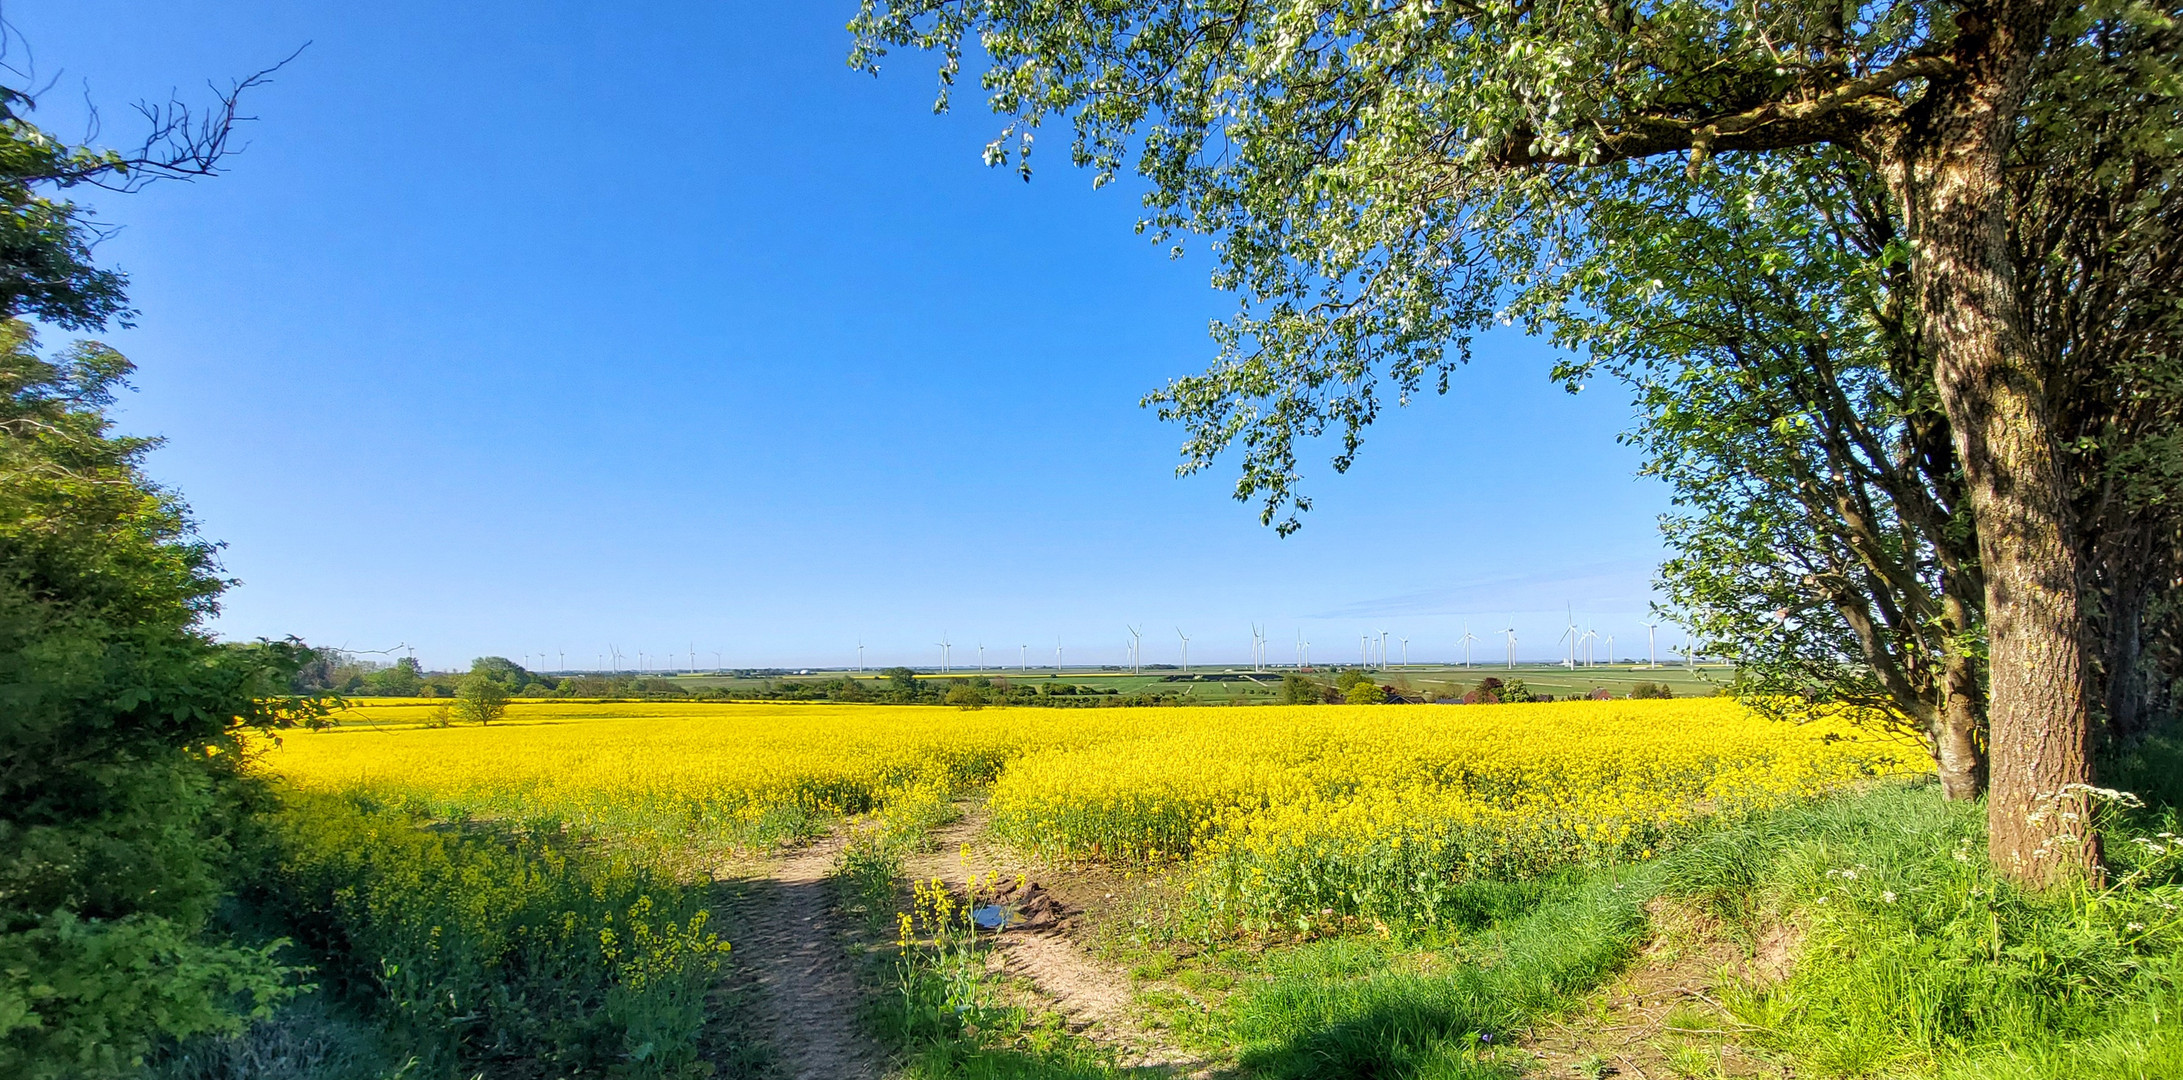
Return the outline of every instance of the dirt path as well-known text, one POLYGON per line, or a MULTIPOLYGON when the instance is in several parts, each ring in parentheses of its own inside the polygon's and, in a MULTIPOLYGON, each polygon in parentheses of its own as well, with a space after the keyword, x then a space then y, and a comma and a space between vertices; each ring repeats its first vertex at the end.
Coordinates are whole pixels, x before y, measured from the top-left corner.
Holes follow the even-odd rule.
POLYGON ((797 1080, 879 1080, 886 1056, 860 1029, 857 1014, 860 997, 857 980, 843 949, 843 921, 833 912, 827 875, 839 841, 824 841, 772 860, 751 864, 744 875, 725 883, 735 983, 750 1001, 748 1013, 757 1035, 773 1051, 782 1075, 797 1080))
MULTIPOLYGON (((1090 955, 1056 925, 1035 925, 1002 931, 993 938, 1004 971, 1028 980, 1053 1010, 1064 1016, 1073 1028, 1120 1052, 1124 1066, 1173 1069, 1192 1073, 1201 1063, 1138 1023, 1130 1013, 1134 994, 1129 974, 1090 955)), ((1005 887, 1028 869, 982 839, 985 817, 982 807, 968 807, 963 819, 934 833, 937 851, 907 859, 905 869, 914 880, 939 879, 959 890, 974 878, 997 872, 1005 887)))

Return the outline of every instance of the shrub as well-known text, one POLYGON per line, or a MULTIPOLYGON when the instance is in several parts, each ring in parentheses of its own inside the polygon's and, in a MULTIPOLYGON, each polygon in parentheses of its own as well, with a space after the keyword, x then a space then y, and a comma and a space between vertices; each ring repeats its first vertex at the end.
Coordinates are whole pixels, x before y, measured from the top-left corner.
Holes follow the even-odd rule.
POLYGON ((435 1068, 541 1061, 568 1075, 701 1076, 695 1041, 704 1020, 706 995, 726 947, 707 927, 708 914, 696 893, 634 865, 564 848, 557 830, 527 830, 503 836, 432 824, 400 810, 345 796, 293 794, 273 819, 267 906, 291 919, 298 939, 324 957, 329 977, 368 1002, 396 1040, 435 1068))
MULTIPOLYGON (((204 933, 229 873, 230 834, 249 791, 237 774, 237 731, 318 717, 309 704, 284 696, 305 657, 293 645, 222 646, 200 629, 223 587, 211 546, 195 536, 184 506, 143 477, 140 465, 153 440, 113 436, 106 410, 131 365, 111 348, 82 342, 50 360, 39 356, 27 325, 0 321, 0 1076, 92 1078, 124 1074, 157 1040, 230 1029, 283 996, 284 969, 267 952, 225 944, 204 933)), ((0 142, 20 150, 22 134, 10 132, 0 142)))

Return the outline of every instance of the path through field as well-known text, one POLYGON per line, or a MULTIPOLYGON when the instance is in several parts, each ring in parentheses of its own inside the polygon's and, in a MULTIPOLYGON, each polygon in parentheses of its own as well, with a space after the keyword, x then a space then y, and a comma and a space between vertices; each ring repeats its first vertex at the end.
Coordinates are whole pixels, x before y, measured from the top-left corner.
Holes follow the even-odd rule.
POLYGON ((883 1071, 884 1052, 864 1034, 858 1022, 859 989, 845 950, 841 920, 832 910, 828 873, 839 842, 827 840, 758 864, 758 874, 729 883, 734 929, 731 956, 737 982, 749 998, 754 1031, 773 1050, 782 1075, 795 1080, 878 1080, 883 1071))
MULTIPOLYGON (((1180 1074, 1193 1074, 1201 1063, 1169 1043, 1160 1033, 1143 1027, 1131 1016, 1132 988, 1129 974, 1092 956, 1057 927, 1007 929, 993 938, 1006 971, 1029 980, 1050 1007, 1068 1019, 1071 1027, 1119 1053, 1124 1066, 1173 1069, 1180 1074)), ((934 833, 935 852, 908 859, 905 869, 914 880, 940 879, 959 891, 974 877, 997 872, 1005 884, 1026 869, 998 849, 981 841, 985 817, 981 806, 969 806, 963 819, 934 833)))

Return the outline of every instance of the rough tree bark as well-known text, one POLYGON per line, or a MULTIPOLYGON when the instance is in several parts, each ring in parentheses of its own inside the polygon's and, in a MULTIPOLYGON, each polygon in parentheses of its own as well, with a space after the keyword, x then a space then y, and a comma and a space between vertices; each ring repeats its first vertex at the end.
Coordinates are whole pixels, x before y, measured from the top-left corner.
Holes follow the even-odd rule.
POLYGON ((2021 327, 2006 244, 2002 168, 2032 60, 2054 18, 2054 6, 2041 0, 2003 0, 1958 15, 1953 72, 1935 79, 1881 163, 1902 206, 1912 245, 1920 327, 1936 360, 1936 385, 1952 428, 1976 520, 1985 587, 1989 664, 1990 783, 1988 808, 1991 854, 1999 870, 2022 883, 2044 886, 2098 864, 2083 785, 2090 783, 2087 651, 2080 600, 2083 566, 2071 532, 2072 507, 2039 366, 2021 327))

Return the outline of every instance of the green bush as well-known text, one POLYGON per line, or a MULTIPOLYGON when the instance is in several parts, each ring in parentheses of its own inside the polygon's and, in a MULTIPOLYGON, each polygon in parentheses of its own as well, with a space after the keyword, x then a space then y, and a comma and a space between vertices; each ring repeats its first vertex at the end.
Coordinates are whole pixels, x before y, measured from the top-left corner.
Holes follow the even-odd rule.
POLYGON ((696 894, 637 866, 573 851, 552 830, 495 836, 473 829, 423 822, 406 811, 339 796, 291 795, 272 820, 267 907, 285 913, 299 941, 325 959, 325 977, 371 1007, 397 1041, 436 1070, 548 1062, 562 1073, 652 1077, 700 1076, 695 1040, 704 1021, 706 996, 727 946, 706 928, 708 913, 696 894))
POLYGON ((310 704, 283 697, 303 652, 290 644, 226 647, 199 629, 223 587, 210 546, 193 534, 184 506, 141 475, 151 440, 114 436, 106 412, 131 365, 106 346, 82 342, 47 360, 22 322, 0 322, 0 1074, 11 1078, 98 1077, 127 1074, 158 1040, 233 1029, 283 996, 286 972, 266 951, 235 946, 204 936, 229 874, 230 835, 249 793, 237 770, 237 732, 317 716, 310 704))

